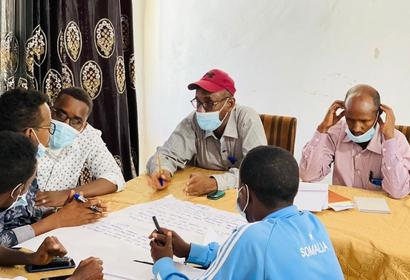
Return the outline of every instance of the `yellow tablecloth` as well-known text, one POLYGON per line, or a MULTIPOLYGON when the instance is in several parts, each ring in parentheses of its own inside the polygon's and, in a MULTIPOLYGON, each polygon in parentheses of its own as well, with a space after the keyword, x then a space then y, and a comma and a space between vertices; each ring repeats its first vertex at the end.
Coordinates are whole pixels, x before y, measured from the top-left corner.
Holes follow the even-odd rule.
POLYGON ((328 231, 345 275, 346 279, 410 279, 410 195, 401 200, 396 200, 388 198, 384 192, 377 192, 348 187, 338 186, 331 186, 330 189, 346 197, 353 198, 354 196, 381 197, 386 199, 388 205, 391 210, 391 214, 380 214, 359 212, 355 209, 339 212, 334 212, 329 210, 316 214, 325 225, 328 231))
MULTIPOLYGON (((331 185, 330 189, 346 197, 362 196, 385 197, 392 212, 391 214, 376 214, 359 212, 355 209, 339 212, 329 210, 316 214, 325 225, 328 231, 345 275, 346 279, 410 279, 410 196, 401 200, 388 199, 384 193, 331 185)), ((190 168, 176 173, 170 187, 163 191, 157 192, 149 187, 145 176, 141 176, 128 182, 123 192, 102 196, 101 199, 107 202, 110 211, 116 211, 135 204, 147 202, 158 199, 171 194, 179 199, 207 205, 223 210, 235 212, 236 191, 232 190, 226 192, 225 196, 217 201, 209 200, 205 197, 196 197, 186 196, 183 190, 190 173, 194 172, 215 173, 214 171, 208 171, 196 168, 190 168)), ((13 268, 0 268, 0 276, 14 276, 21 275, 31 279, 39 279, 46 276, 57 275, 57 272, 30 274, 26 273, 21 265, 13 268)), ((64 271, 58 274, 63 275, 64 271)))

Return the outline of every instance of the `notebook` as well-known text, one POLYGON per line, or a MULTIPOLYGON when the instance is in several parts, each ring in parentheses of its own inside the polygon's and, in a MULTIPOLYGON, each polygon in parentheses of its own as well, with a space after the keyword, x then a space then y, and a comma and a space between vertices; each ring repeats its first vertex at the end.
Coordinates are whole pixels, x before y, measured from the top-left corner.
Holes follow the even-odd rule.
POLYGON ((328 206, 335 211, 339 211, 346 210, 354 208, 354 205, 351 199, 338 194, 330 190, 328 192, 328 206))
POLYGON ((382 213, 387 214, 391 213, 390 209, 387 204, 386 200, 383 198, 363 197, 354 197, 355 204, 357 209, 362 212, 377 213, 382 213))
POLYGON ((328 202, 330 203, 347 202, 351 202, 351 199, 338 194, 336 192, 329 190, 328 193, 328 202))

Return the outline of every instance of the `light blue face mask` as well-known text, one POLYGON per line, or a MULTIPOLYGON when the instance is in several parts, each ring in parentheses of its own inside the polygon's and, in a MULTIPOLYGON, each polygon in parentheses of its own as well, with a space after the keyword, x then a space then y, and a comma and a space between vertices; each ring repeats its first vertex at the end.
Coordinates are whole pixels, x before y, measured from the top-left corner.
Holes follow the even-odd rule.
POLYGON ((220 127, 225 119, 229 113, 230 112, 227 112, 222 120, 218 119, 221 111, 227 102, 227 99, 224 104, 220 110, 215 112, 196 112, 196 117, 198 124, 202 130, 209 132, 211 132, 215 130, 220 127))
POLYGON ((39 140, 36 133, 33 128, 33 131, 36 139, 38 143, 36 157, 37 159, 41 158, 45 156, 47 148, 46 150, 46 148, 39 140))
POLYGON ((53 149, 61 149, 66 147, 72 144, 73 142, 79 134, 79 132, 66 123, 55 120, 51 121, 56 125, 56 128, 53 135, 51 135, 50 144, 50 148, 53 149))
POLYGON ((362 134, 358 136, 356 136, 352 133, 348 127, 347 127, 345 131, 347 134, 348 138, 352 141, 356 143, 362 143, 369 142, 374 136, 376 132, 375 126, 378 119, 378 117, 377 115, 375 123, 373 125, 369 130, 362 134))
POLYGON ((247 219, 245 211, 248 206, 249 202, 249 190, 247 185, 245 184, 244 186, 238 189, 237 194, 237 201, 236 206, 237 210, 240 214, 240 215, 246 219, 247 219), (246 188, 246 189, 247 196, 246 203, 243 209, 242 210, 239 204, 239 194, 242 188, 246 188))

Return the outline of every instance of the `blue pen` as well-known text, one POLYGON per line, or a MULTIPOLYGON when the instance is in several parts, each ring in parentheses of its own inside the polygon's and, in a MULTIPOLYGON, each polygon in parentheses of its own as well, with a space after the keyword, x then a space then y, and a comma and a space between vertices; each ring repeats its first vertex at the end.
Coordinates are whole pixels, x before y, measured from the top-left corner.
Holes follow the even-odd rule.
POLYGON ((373 173, 371 170, 369 173, 369 181, 373 184, 379 187, 383 186, 382 185, 382 183, 383 179, 381 178, 373 178, 373 173))
MULTIPOLYGON (((73 197, 76 201, 78 201, 82 203, 86 203, 88 200, 83 196, 78 193, 75 193, 73 197)), ((88 208, 95 212, 97 212, 102 213, 103 212, 101 208, 100 208, 95 205, 92 205, 88 208)))
POLYGON ((231 155, 230 156, 229 154, 228 159, 231 163, 233 166, 235 164, 237 160, 235 156, 231 155))

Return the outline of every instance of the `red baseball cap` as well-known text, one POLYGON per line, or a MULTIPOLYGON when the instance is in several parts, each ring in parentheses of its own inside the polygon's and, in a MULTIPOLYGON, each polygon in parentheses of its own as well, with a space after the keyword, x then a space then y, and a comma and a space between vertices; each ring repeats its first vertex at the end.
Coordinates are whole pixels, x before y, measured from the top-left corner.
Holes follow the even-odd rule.
POLYGON ((233 97, 236 91, 234 82, 230 76, 225 72, 221 70, 217 69, 212 69, 205 74, 199 81, 192 83, 188 85, 188 89, 191 90, 197 89, 199 87, 211 93, 218 92, 223 90, 227 90, 233 97))

